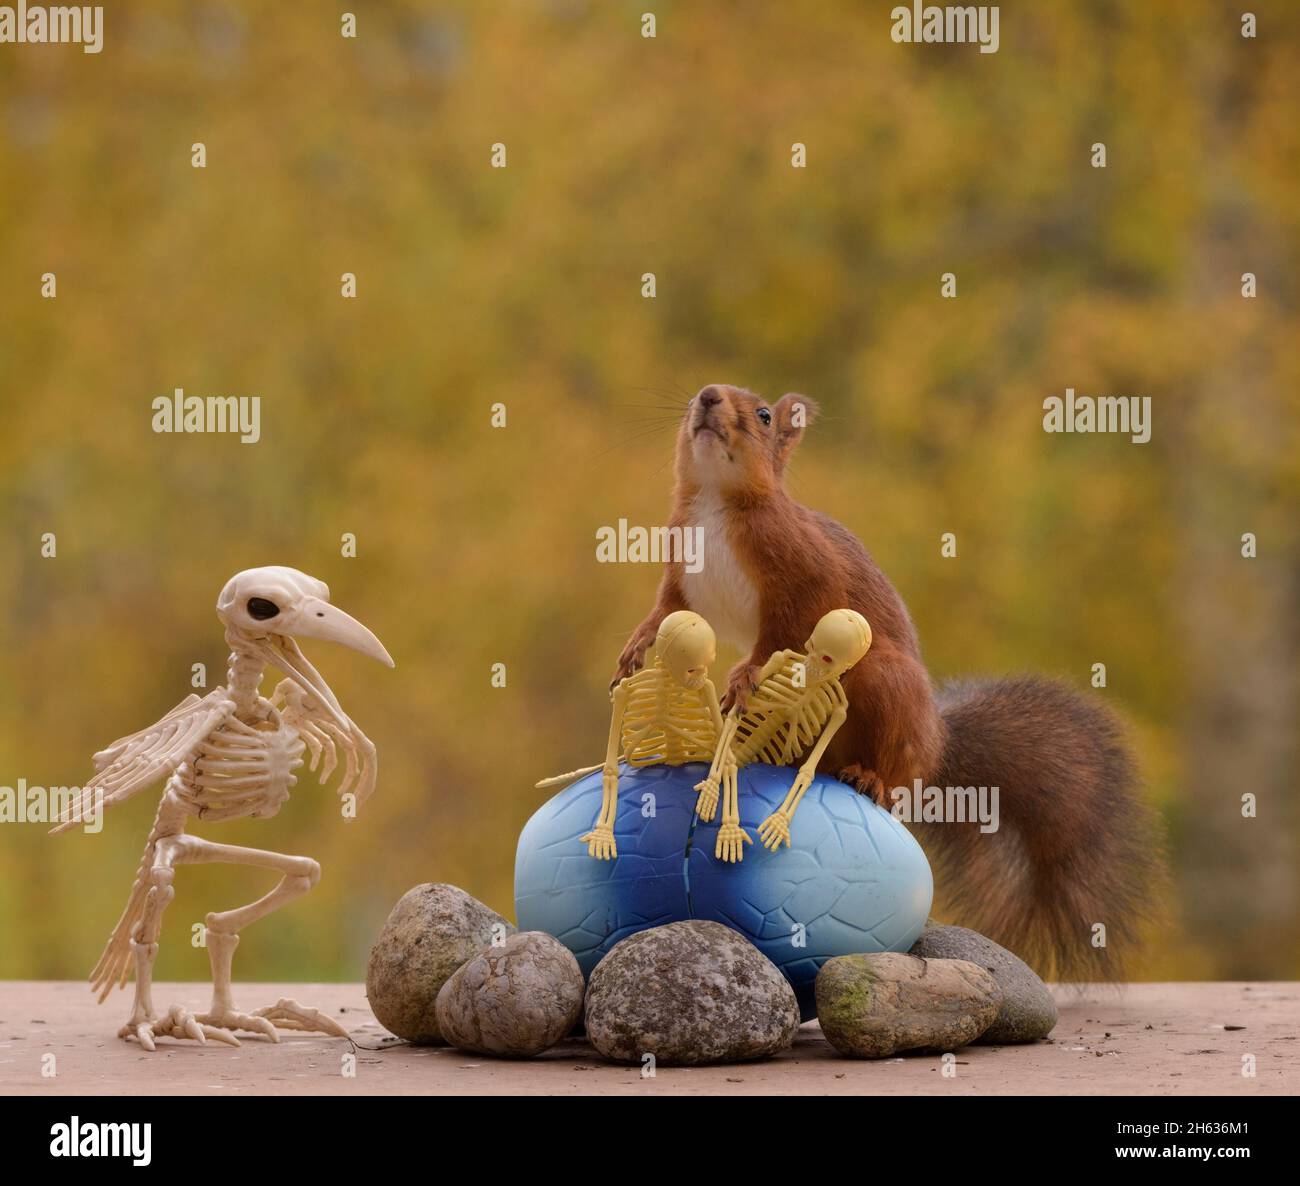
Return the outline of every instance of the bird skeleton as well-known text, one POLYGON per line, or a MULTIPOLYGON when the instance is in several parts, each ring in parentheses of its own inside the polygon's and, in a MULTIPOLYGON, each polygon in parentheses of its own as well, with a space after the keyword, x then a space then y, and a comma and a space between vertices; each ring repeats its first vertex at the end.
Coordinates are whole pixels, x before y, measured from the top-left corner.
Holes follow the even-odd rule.
POLYGON ((118 1037, 134 1037, 151 1052, 160 1036, 238 1044, 234 1030, 258 1033, 278 1042, 277 1028, 348 1036, 344 1027, 320 1011, 283 998, 250 1014, 237 1009, 232 995, 231 966, 241 929, 315 887, 321 868, 312 858, 209 842, 185 831, 191 820, 210 822, 274 816, 287 800, 308 749, 311 768, 325 784, 342 754, 346 766, 336 793, 364 803, 374 789, 377 772, 376 748, 343 710, 333 692, 301 650, 296 638, 337 641, 392 667, 394 663, 373 632, 330 603, 326 584, 292 568, 272 566, 238 572, 223 588, 216 606, 231 651, 226 685, 201 696, 190 695, 153 726, 121 739, 94 756, 96 779, 62 814, 53 834, 73 828, 96 800, 111 808, 164 777, 167 781, 127 905, 89 979, 101 1002, 135 970, 134 1008, 118 1037), (213 979, 212 1007, 197 1015, 175 1004, 161 1014, 153 1007, 151 989, 163 913, 172 899, 176 865, 213 862, 254 866, 282 874, 277 887, 249 906, 206 915, 205 928, 213 979), (258 692, 267 665, 287 674, 268 699, 258 692))
POLYGON ((837 678, 864 656, 871 645, 871 630, 865 618, 854 610, 845 609, 828 612, 817 623, 803 653, 792 650, 775 651, 756 677, 756 687, 743 707, 739 702, 730 709, 720 734, 708 777, 696 785, 699 818, 710 822, 716 814, 721 786, 723 812, 715 847, 715 858, 729 863, 742 861, 744 845, 753 841, 740 825, 737 777, 739 767, 758 761, 774 765, 788 765, 807 754, 782 805, 758 826, 765 847, 775 852, 782 843, 789 845, 791 820, 830 741, 846 719, 848 700, 837 678))
POLYGON ((620 754, 628 766, 637 767, 660 764, 674 766, 711 760, 723 723, 717 695, 707 670, 716 657, 716 640, 713 630, 701 616, 685 609, 666 616, 657 631, 654 663, 621 680, 612 691, 613 706, 605 762, 538 782, 538 788, 561 784, 599 769, 603 770, 601 807, 592 830, 579 839, 588 844, 588 855, 598 859, 612 859, 618 855, 614 834, 620 754))

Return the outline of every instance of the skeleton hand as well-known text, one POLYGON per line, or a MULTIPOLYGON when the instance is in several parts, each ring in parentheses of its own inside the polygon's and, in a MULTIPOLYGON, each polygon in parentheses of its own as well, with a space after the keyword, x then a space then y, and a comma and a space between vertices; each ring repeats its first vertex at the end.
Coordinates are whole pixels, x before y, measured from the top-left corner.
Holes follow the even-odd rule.
POLYGON ((719 798, 719 778, 715 776, 710 776, 694 786, 698 794, 696 809, 701 820, 708 822, 714 818, 719 798))
POLYGON ((765 847, 774 852, 783 844, 790 847, 790 817, 782 811, 778 810, 770 815, 760 824, 758 829, 760 838, 765 847))
POLYGON ((767 817, 759 826, 759 835, 765 847, 774 852, 782 845, 791 846, 791 838, 790 827, 794 811, 801 797, 811 784, 816 772, 805 765, 797 774, 785 802, 794 805, 787 810, 784 806, 767 817))
POLYGON ((732 823, 724 823, 719 830, 715 847, 715 859, 730 863, 740 862, 743 858, 744 844, 752 843, 752 839, 739 825, 732 823))
POLYGON ((721 701, 721 710, 725 713, 737 706, 742 713, 748 708, 749 698, 758 686, 758 677, 762 669, 759 665, 744 661, 736 665, 729 674, 727 689, 721 701))
MULTIPOLYGON (((609 860, 617 856, 617 850, 611 824, 602 824, 597 822, 591 831, 580 837, 580 841, 587 843, 589 856, 596 859, 609 860)), ((602 773, 602 811, 598 819, 607 818, 613 819, 618 785, 618 771, 616 766, 612 767, 606 766, 602 773)))
POLYGON ((596 859, 605 860, 614 859, 617 855, 616 841, 611 827, 607 825, 598 825, 591 831, 580 837, 580 841, 587 843, 589 856, 596 859))

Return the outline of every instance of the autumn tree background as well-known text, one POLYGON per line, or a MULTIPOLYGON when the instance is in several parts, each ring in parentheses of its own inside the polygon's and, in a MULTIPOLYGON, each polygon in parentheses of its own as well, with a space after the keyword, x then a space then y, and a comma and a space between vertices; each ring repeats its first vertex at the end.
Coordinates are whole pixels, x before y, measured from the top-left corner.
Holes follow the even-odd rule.
MULTIPOLYGON (((1300 976, 1300 819, 1295 790, 1300 600, 1300 359, 1296 351, 1300 8, 1280 0, 1257 3, 1258 37, 1241 37, 1241 4, 1210 1, 1002 3, 1000 52, 891 42, 889 4, 553 0, 253 3, 107 3, 104 49, 0 46, 0 785, 85 782, 94 750, 155 720, 189 692, 193 663, 221 682, 226 653, 212 606, 227 577, 252 564, 288 563, 329 581, 336 602, 373 628, 398 662, 395 672, 323 643, 307 650, 380 751, 380 788, 355 822, 307 775, 278 818, 196 829, 214 839, 316 856, 325 868, 319 889, 244 935, 237 973, 253 979, 360 979, 371 940, 396 897, 418 881, 451 881, 510 914, 515 837, 542 797, 535 779, 600 758, 614 657, 653 599, 655 568, 595 562, 597 527, 666 520, 674 423, 688 395, 710 380, 813 395, 825 410, 792 466, 796 494, 863 538, 910 605, 933 676, 1042 670, 1087 687, 1094 663, 1106 664, 1104 698, 1126 718, 1169 843, 1168 922, 1151 932, 1139 975, 1156 978, 1300 976), (150 401, 174 390, 261 397, 263 439, 153 433, 150 401), (1065 390, 1152 398, 1152 440, 1043 433, 1041 401, 1065 390), (341 9, 358 14, 357 39, 340 37, 341 9), (940 557, 942 533, 956 533, 958 557, 940 557), (508 167, 490 168, 492 144, 506 145, 508 167)), ((124 904, 157 801, 152 789, 109 813, 102 834, 48 837, 40 824, 0 826, 0 976, 83 977, 124 904)), ((160 978, 205 978, 189 926, 268 888, 256 870, 186 867, 164 929, 160 978)))

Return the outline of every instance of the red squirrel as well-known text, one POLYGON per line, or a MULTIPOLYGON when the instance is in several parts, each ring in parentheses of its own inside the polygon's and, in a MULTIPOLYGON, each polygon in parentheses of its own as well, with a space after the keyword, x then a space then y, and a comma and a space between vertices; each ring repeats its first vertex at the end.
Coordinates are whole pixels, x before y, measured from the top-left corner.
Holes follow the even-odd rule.
POLYGON ((679 561, 666 564, 654 608, 631 636, 619 659, 614 683, 639 668, 666 614, 691 609, 707 619, 719 637, 748 653, 730 672, 723 708, 747 702, 757 672, 774 650, 802 647, 820 616, 841 606, 857 610, 869 621, 874 641, 866 657, 841 677, 850 714, 818 766, 889 809, 895 787, 998 787, 999 829, 985 834, 975 822, 912 824, 933 863, 952 916, 1034 962, 1044 974, 1069 979, 1115 978, 1146 917, 1160 866, 1152 818, 1139 796, 1136 770, 1118 723, 1104 707, 1058 682, 1034 676, 963 682, 935 691, 922 660, 916 631, 900 595, 855 536, 832 518, 801 505, 787 492, 783 478, 790 457, 817 412, 812 399, 791 393, 772 403, 743 388, 711 383, 690 400, 678 431, 672 527, 702 528, 702 564, 692 573, 679 561))

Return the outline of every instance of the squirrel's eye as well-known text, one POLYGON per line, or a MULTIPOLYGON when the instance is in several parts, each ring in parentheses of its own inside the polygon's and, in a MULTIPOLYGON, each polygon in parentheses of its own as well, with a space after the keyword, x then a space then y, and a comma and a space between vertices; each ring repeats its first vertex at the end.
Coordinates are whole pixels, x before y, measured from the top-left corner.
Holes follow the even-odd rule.
POLYGON ((759 408, 757 412, 758 419, 766 426, 771 425, 772 417, 771 411, 767 408, 759 408))
POLYGON ((267 599, 258 597, 251 597, 247 604, 247 609, 250 616, 257 620, 266 620, 277 616, 280 611, 278 606, 273 602, 267 599))

